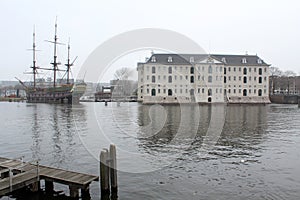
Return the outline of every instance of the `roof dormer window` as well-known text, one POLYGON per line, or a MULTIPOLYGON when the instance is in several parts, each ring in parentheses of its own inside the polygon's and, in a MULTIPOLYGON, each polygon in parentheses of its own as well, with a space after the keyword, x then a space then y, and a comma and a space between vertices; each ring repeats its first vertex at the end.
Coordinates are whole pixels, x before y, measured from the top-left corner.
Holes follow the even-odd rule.
POLYGON ((169 55, 168 60, 169 63, 172 62, 172 57, 170 56, 169 55))
POLYGON ((247 63, 247 59, 245 58, 243 58, 242 61, 243 64, 246 64, 247 63))
POLYGON ((223 64, 224 63, 226 63, 226 58, 224 56, 222 59, 223 64))
POLYGON ((156 62, 156 58, 157 57, 153 56, 152 55, 151 62, 156 62))
POLYGON ((257 61, 258 64, 262 64, 262 61, 259 57, 257 61))
POLYGON ((190 57, 190 63, 193 63, 194 61, 194 57, 190 57))

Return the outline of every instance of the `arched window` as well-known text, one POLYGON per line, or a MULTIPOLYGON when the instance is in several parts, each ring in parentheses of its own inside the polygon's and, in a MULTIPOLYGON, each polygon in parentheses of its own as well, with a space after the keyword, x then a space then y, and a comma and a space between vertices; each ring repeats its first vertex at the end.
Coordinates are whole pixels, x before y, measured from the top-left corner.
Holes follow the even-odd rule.
POLYGON ((168 78, 168 82, 171 83, 172 83, 172 76, 169 76, 168 78))
POLYGON ((154 89, 151 90, 151 95, 154 96, 156 96, 156 90, 154 89))
POLYGON ((194 89, 191 89, 190 91, 190 95, 193 96, 194 96, 194 89))
POLYGON ((262 96, 262 90, 260 88, 258 91, 258 96, 262 96))
POLYGON ((156 79, 155 81, 155 76, 152 76, 152 83, 155 83, 156 79))
POLYGON ((212 89, 208 89, 208 96, 212 96, 212 89))
POLYGON ((156 71, 156 69, 154 65, 152 68, 152 73, 155 73, 156 71))
POLYGON ((194 83, 194 76, 191 76, 190 79, 190 83, 194 83))
POLYGON ((243 96, 247 96, 247 89, 244 89, 243 92, 243 96))
POLYGON ((194 67, 191 67, 190 69, 190 73, 193 74, 194 74, 194 67))
POLYGON ((209 66, 208 71, 208 73, 212 73, 212 66, 209 66))
POLYGON ((168 71, 171 75, 172 71, 172 67, 169 67, 168 70, 168 71))
POLYGON ((243 81, 246 85, 247 81, 247 77, 244 77, 243 80, 243 81))
POLYGON ((168 96, 172 96, 172 90, 170 89, 168 89, 168 96))
POLYGON ((243 74, 246 75, 247 74, 247 70, 246 66, 243 70, 243 74))

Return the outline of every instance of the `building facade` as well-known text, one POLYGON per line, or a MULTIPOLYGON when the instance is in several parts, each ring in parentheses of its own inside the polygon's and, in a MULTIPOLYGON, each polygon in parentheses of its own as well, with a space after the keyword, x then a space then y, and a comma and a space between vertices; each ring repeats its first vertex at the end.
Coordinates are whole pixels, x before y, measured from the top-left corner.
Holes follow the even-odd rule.
POLYGON ((265 63, 262 59, 255 55, 237 55, 193 54, 154 54, 143 63, 138 63, 137 69, 138 73, 138 101, 145 103, 227 103, 270 103, 269 98, 269 65, 265 63))

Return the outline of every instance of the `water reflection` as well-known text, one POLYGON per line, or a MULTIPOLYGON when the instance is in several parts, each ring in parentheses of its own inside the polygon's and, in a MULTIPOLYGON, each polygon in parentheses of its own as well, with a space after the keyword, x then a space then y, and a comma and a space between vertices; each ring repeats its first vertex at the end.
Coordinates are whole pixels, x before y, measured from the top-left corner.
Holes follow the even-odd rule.
POLYGON ((182 159, 186 155, 201 159, 214 159, 218 156, 225 157, 230 157, 236 155, 249 155, 249 151, 257 149, 256 145, 263 139, 265 131, 267 127, 267 107, 262 105, 249 106, 231 105, 214 105, 192 106, 164 106, 162 112, 160 107, 154 107, 150 105, 142 105, 138 109, 139 138, 138 136, 140 150, 145 153, 158 156, 178 158, 182 159), (203 148, 207 146, 210 148, 203 148))
POLYGON ((76 127, 74 123, 74 120, 80 121, 80 127, 87 130, 86 112, 83 106, 79 105, 74 106, 70 105, 64 105, 48 104, 37 104, 29 107, 32 108, 32 116, 31 120, 32 128, 32 136, 33 142, 31 147, 32 155, 32 160, 45 160, 45 159, 41 159, 46 157, 46 160, 52 162, 46 163, 52 166, 59 167, 65 166, 69 162, 74 158, 76 151, 75 145, 79 143, 76 139, 76 127), (42 148, 41 147, 44 143, 49 143, 42 148), (46 156, 44 152, 48 152, 46 156), (46 149, 51 147, 53 149, 46 149))

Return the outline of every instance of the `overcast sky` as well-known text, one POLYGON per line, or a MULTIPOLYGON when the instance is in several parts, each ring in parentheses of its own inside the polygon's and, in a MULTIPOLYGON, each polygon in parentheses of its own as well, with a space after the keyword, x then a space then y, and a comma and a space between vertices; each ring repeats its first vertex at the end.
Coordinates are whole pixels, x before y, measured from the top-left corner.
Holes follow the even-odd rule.
MULTIPOLYGON (((257 54, 265 61, 273 66, 278 67, 282 70, 292 70, 299 74, 300 70, 297 59, 300 55, 300 3, 296 0, 287 0, 283 1, 269 0, 188 0, 184 1, 166 0, 153 0, 149 1, 135 0, 104 0, 74 0, 70 1, 54 0, 0 0, 0 20, 1 24, 0 41, 1 68, 0 80, 14 80, 14 76, 23 77, 23 73, 31 67, 32 59, 31 52, 26 50, 32 47, 32 37, 33 25, 35 25, 38 49, 43 50, 37 53, 38 66, 49 67, 52 59, 52 45, 43 41, 53 39, 55 17, 58 16, 58 35, 60 41, 66 43, 70 36, 72 48, 71 57, 78 56, 75 68, 79 69, 92 51, 99 45, 112 37, 127 31, 143 28, 160 28, 175 31, 184 35, 195 41, 207 52, 227 54, 257 54)), ((58 55, 60 60, 63 64, 66 59, 66 47, 60 47, 58 55)), ((138 60, 133 60, 129 63, 123 64, 134 68, 138 60)), ((123 65, 122 61, 117 64, 123 65)))

